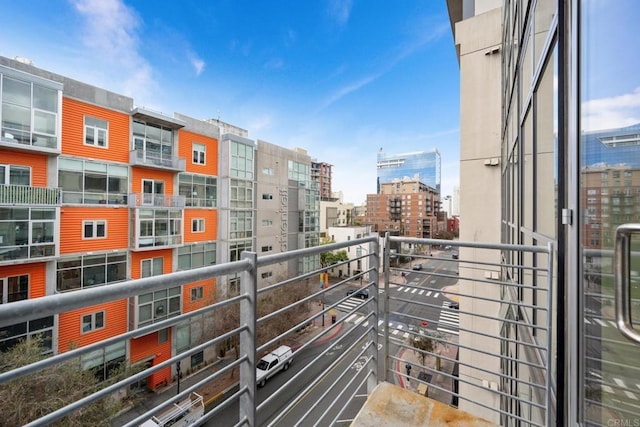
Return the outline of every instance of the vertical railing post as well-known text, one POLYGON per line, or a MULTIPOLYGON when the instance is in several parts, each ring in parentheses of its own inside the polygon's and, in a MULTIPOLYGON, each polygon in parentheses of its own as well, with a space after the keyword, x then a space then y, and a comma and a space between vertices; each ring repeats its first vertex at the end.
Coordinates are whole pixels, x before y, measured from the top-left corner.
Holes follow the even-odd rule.
POLYGON ((383 304, 383 320, 384 318, 383 327, 384 332, 383 339, 383 364, 385 381, 393 383, 393 378, 389 370, 389 334, 388 330, 389 318, 389 294, 390 272, 390 237, 389 232, 385 233, 384 248, 384 281, 383 304))
POLYGON ((381 381, 381 376, 379 370, 380 360, 378 356, 378 344, 379 340, 378 331, 378 324, 380 309, 380 285, 379 281, 380 251, 378 238, 369 245, 369 268, 370 270, 369 277, 373 284, 374 298, 373 303, 368 306, 372 306, 376 311, 373 320, 374 328, 369 332, 368 337, 372 344, 368 351, 368 353, 371 358, 370 366, 375 375, 369 377, 367 381, 367 390, 368 394, 372 393, 377 384, 381 381))
POLYGON ((240 291, 244 298, 240 302, 240 326, 246 327, 239 335, 239 351, 241 356, 245 354, 248 360, 240 365, 240 381, 239 386, 241 391, 245 386, 248 392, 240 394, 239 403, 239 415, 240 419, 246 419, 249 426, 252 427, 256 426, 256 344, 257 312, 256 308, 257 304, 257 254, 254 252, 243 252, 241 256, 243 260, 249 260, 251 264, 250 268, 241 272, 240 277, 240 291))

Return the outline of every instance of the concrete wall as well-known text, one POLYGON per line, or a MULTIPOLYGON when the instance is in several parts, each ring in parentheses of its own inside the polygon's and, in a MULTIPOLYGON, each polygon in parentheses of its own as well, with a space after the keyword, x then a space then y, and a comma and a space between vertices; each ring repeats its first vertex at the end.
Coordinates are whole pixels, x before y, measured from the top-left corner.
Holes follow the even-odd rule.
MULTIPOLYGON (((460 56, 460 182, 460 240, 489 243, 501 241, 501 53, 493 49, 501 45, 501 27, 502 9, 498 8, 456 23, 455 34, 460 56)), ((499 362, 480 353, 460 349, 460 391, 462 395, 469 395, 491 407, 498 407, 500 402, 494 393, 466 384, 465 380, 482 388, 483 380, 489 383, 499 383, 498 377, 472 368, 470 366, 480 366, 493 372, 500 372, 499 362)), ((493 336, 499 336, 500 322, 461 314, 460 319, 461 329, 485 330, 493 336)), ((460 312, 473 312, 481 315, 496 316, 500 309, 499 304, 480 300, 460 299, 460 312)), ((500 350, 498 341, 485 339, 478 335, 470 335, 461 330, 459 339, 465 346, 499 354, 500 350)), ((462 294, 480 295, 500 299, 499 286, 460 280, 462 294)), ((460 251, 460 260, 500 262, 498 254, 487 260, 488 253, 467 248, 460 251)), ((460 408, 498 423, 493 412, 460 399, 460 408)), ((460 277, 474 277, 481 274, 478 278, 484 279, 484 275, 462 265, 460 269, 460 277)))

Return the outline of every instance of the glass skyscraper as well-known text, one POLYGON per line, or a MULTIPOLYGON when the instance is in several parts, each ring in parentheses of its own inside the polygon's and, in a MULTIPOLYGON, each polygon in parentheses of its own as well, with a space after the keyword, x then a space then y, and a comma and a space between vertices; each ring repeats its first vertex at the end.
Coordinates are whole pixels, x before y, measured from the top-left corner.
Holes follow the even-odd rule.
POLYGON ((424 184, 435 189, 440 194, 441 178, 441 157, 439 152, 436 148, 430 151, 413 152, 401 154, 385 154, 382 149, 378 152, 377 159, 377 192, 379 192, 381 184, 391 182, 397 179, 409 178, 413 179, 415 178, 424 184))

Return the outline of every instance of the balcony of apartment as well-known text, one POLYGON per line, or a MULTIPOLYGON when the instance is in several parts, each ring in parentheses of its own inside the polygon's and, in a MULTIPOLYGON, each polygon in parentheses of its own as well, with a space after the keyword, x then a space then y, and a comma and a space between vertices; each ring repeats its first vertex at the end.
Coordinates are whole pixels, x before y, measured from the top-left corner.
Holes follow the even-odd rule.
POLYGON ((142 149, 135 149, 130 151, 130 163, 132 166, 136 166, 180 172, 184 172, 186 169, 186 159, 184 158, 160 152, 149 151, 142 149))
POLYGON ((61 202, 62 191, 60 188, 38 187, 22 185, 0 185, 0 206, 11 206, 22 205, 29 206, 33 205, 46 206, 60 206, 61 202))
POLYGON ((56 156, 61 153, 59 138, 54 135, 50 135, 45 133, 38 133, 21 130, 24 128, 19 124, 12 126, 9 124, 4 124, 1 132, 0 141, 0 148, 5 148, 11 150, 28 152, 56 156))
POLYGON ((131 208, 160 209, 184 209, 186 204, 186 200, 185 196, 181 195, 149 194, 151 193, 131 193, 128 197, 128 206, 131 208))
MULTIPOLYGON (((65 363, 75 363, 82 357, 153 332, 174 330, 180 325, 202 325, 202 319, 223 313, 227 328, 217 333, 200 333, 191 344, 171 352, 172 357, 90 392, 80 400, 44 411, 32 425, 48 425, 89 404, 109 396, 131 394, 132 386, 159 371, 171 369, 174 382, 153 393, 148 393, 112 418, 112 425, 139 426, 154 417, 170 421, 193 414, 193 396, 203 396, 202 411, 193 425, 333 425, 376 426, 456 425, 461 426, 516 425, 544 426, 556 423, 552 388, 551 315, 554 311, 551 293, 551 248, 420 239, 375 236, 265 256, 244 252, 238 261, 30 300, 0 305, 0 327, 150 292, 160 292, 204 279, 240 276, 237 296, 114 337, 0 374, 0 387, 10 381, 29 381, 29 376, 65 363), (332 274, 338 270, 348 272, 353 259, 322 267, 304 274, 275 278, 265 285, 257 272, 284 263, 290 265, 328 251, 351 250, 369 267, 355 274, 332 274), (279 372, 258 387, 256 365, 261 356, 284 344, 294 350, 292 356, 279 361, 272 369, 279 372), (409 258, 394 249, 408 245, 430 246, 436 243, 451 246, 461 257, 454 257, 451 250, 434 251, 429 255, 414 252, 407 263, 390 267, 391 260, 409 258), (258 301, 267 301, 273 292, 289 293, 305 289, 294 302, 266 313, 258 310, 258 301), (201 361, 208 350, 213 354, 231 340, 237 340, 237 354, 194 367, 193 360, 201 361), (535 267, 526 267, 512 261, 536 256, 535 267), (331 279, 317 283, 326 272, 331 279)), ((2 410, 16 412, 9 401, 2 410)))

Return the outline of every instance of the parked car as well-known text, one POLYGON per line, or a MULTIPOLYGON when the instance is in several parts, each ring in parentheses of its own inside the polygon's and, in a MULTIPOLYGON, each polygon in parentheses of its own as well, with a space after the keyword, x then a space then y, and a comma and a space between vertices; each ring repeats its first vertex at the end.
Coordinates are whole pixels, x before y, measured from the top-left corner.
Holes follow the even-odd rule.
POLYGON ((459 259, 459 257, 458 253, 453 253, 452 255, 452 259, 459 259))
POLYGON ((422 264, 420 263, 415 263, 412 265, 412 269, 415 270, 421 270, 422 268, 422 264))
POLYGON ((349 289, 346 294, 348 295, 346 296, 350 296, 363 299, 368 299, 369 295, 368 289, 349 289))
POLYGON ((286 371, 293 360, 291 347, 283 345, 274 350, 270 353, 261 358, 256 366, 256 381, 259 387, 263 387, 268 379, 270 378, 278 372, 282 370, 286 371))

